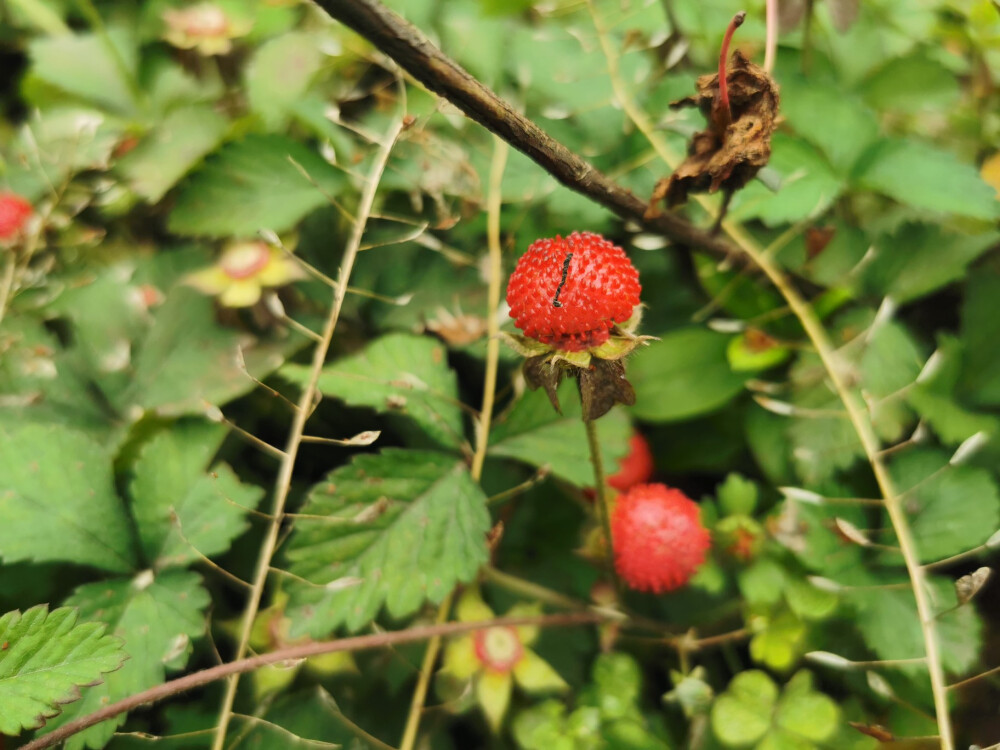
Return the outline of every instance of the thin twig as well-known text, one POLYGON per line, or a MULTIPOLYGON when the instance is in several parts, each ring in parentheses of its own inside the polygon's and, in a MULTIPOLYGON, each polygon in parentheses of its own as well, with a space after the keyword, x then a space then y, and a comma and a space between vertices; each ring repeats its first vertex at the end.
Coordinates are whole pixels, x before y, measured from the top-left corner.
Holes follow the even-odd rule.
MULTIPOLYGON (((357 220, 353 223, 333 295, 333 302, 320 340, 314 351, 308 381, 300 397, 276 482, 271 522, 262 545, 255 574, 252 593, 244 611, 236 655, 237 661, 245 655, 279 538, 285 505, 289 492, 296 459, 305 427, 317 390, 318 380, 332 341, 346 294, 349 280, 365 228, 367 215, 371 211, 382 172, 387 164, 390 152, 405 124, 401 116, 389 129, 373 164, 370 181, 365 185, 358 208, 357 220)), ((227 685, 220 713, 220 718, 211 750, 222 750, 238 685, 239 672, 235 672, 227 685)))
MULTIPOLYGON (((502 180, 508 153, 507 143, 496 137, 490 171, 487 199, 487 232, 489 259, 489 272, 486 315, 488 323, 487 356, 483 388, 482 406, 476 425, 476 445, 470 473, 474 481, 480 481, 489 442, 489 434, 495 398, 499 352, 499 322, 495 313, 500 302, 502 269, 502 251, 500 239, 500 227, 502 196, 502 180)), ((432 638, 425 653, 399 750, 412 750, 415 744, 432 671, 440 649, 441 638, 432 638)), ((451 608, 453 591, 440 606, 437 617, 438 624, 444 622, 451 608)))
POLYGON ((768 74, 773 72, 775 62, 778 31, 778 0, 766 0, 766 31, 765 50, 764 69, 768 74))
POLYGON ((44 750, 92 726, 145 705, 151 704, 234 675, 244 674, 272 664, 290 660, 297 660, 337 652, 354 652, 426 640, 434 637, 455 635, 493 627, 537 626, 542 627, 562 627, 597 623, 612 618, 596 613, 570 613, 523 617, 505 617, 473 622, 457 622, 411 628, 401 631, 373 634, 292 646, 265 654, 221 664, 159 685, 111 704, 93 713, 68 723, 23 746, 21 750, 44 750))
POLYGON ((490 130, 530 158, 564 185, 590 198, 623 218, 637 222, 683 245, 700 248, 719 257, 726 257, 733 249, 722 239, 711 236, 679 215, 663 212, 647 218, 645 203, 602 173, 529 120, 443 53, 420 31, 376 0, 314 0, 319 7, 366 38, 430 90, 442 96, 474 120, 490 130))

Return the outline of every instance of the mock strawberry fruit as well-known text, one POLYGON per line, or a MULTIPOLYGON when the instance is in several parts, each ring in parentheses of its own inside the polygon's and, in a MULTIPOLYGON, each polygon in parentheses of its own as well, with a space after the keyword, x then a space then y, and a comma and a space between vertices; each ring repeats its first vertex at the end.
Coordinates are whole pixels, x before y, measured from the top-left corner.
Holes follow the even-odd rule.
POLYGON ((17 238, 23 231, 26 223, 33 213, 32 205, 22 197, 12 192, 0 192, 0 243, 8 242, 17 238))
POLYGON ((619 471, 608 478, 607 483, 619 492, 623 492, 635 485, 648 482, 654 471, 654 459, 648 442, 640 433, 634 432, 630 440, 628 453, 619 463, 619 471))
POLYGON ((516 325, 528 337, 562 351, 579 352, 599 346, 608 340, 612 327, 629 320, 639 302, 641 289, 637 272, 622 249, 597 234, 586 232, 574 232, 565 238, 559 237, 535 241, 520 259, 509 281, 506 298, 516 325))
POLYGON ((710 543, 710 535, 701 523, 699 506, 678 490, 659 484, 642 484, 633 487, 618 498, 611 520, 613 544, 616 570, 627 585, 636 590, 657 593, 671 591, 684 585, 704 562, 710 543))

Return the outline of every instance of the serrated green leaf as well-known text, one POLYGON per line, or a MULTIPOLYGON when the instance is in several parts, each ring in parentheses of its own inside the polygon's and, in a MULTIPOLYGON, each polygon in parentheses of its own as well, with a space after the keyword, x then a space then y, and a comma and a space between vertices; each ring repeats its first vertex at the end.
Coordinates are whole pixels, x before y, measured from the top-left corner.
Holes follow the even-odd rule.
MULTIPOLYGON (((206 626, 204 610, 210 602, 209 593, 202 587, 200 577, 194 572, 176 570, 154 575, 151 570, 141 573, 131 580, 118 579, 87 584, 76 589, 65 604, 79 608, 81 619, 106 623, 114 634, 123 640, 130 658, 121 668, 107 677, 103 684, 88 691, 82 700, 68 707, 49 727, 53 728, 93 712, 106 704, 164 682, 166 669, 176 670, 184 667, 191 652, 192 641, 204 634, 206 626)), ((105 746, 126 717, 122 715, 92 727, 66 741, 66 750, 81 750, 85 747, 97 749, 105 746)))
POLYGON ((916 383, 907 393, 907 400, 910 405, 935 433, 942 443, 949 445, 957 445, 975 434, 982 432, 991 435, 1000 434, 1000 420, 989 414, 976 413, 964 408, 956 402, 954 397, 938 393, 920 383, 916 383))
POLYGON ((23 730, 43 726, 48 719, 59 714, 62 706, 80 698, 80 687, 92 686, 101 682, 104 674, 118 669, 128 657, 124 651, 120 640, 105 634, 105 628, 98 624, 77 624, 77 612, 70 608, 62 608, 49 612, 47 606, 37 606, 22 613, 14 611, 0 617, 0 642, 4 643, 0 655, 0 734, 17 736, 23 730))
POLYGON ((995 406, 1000 404, 1000 349, 995 345, 1000 336, 1000 316, 996 316, 996 301, 1000 295, 1000 275, 990 269, 972 276, 968 282, 962 308, 961 341, 963 346, 961 360, 961 372, 957 391, 973 405, 984 406, 995 406))
MULTIPOLYGON (((458 448, 464 440, 462 414, 458 400, 457 376, 449 367, 446 347, 437 339, 396 332, 377 339, 360 352, 343 358, 323 368, 317 386, 323 394, 335 397, 353 406, 369 406, 381 412, 408 417, 439 445, 458 448)), ((309 367, 292 365, 282 369, 282 374, 297 383, 305 383, 309 376, 309 367)))
POLYGON ((946 111, 955 104, 960 95, 959 81, 956 76, 939 62, 922 53, 891 59, 866 79, 860 89, 866 101, 881 111, 894 110, 917 112, 930 109, 940 111, 946 111))
POLYGON ((234 330, 222 327, 215 323, 211 300, 190 288, 174 287, 163 305, 156 311, 153 323, 134 354, 132 380, 127 390, 117 395, 121 410, 134 417, 136 411, 153 410, 164 417, 204 413, 208 405, 220 405, 254 388, 254 383, 239 364, 240 348, 247 368, 257 378, 263 377, 283 362, 282 347, 295 346, 295 340, 281 344, 258 341, 252 342, 234 330))
POLYGON ((782 82, 781 112, 800 136, 820 148, 826 155, 839 174, 846 174, 861 153, 877 139, 879 132, 878 121, 874 112, 857 99, 829 85, 825 85, 813 79, 793 78, 788 83, 782 82))
POLYGON ((660 340, 638 351, 628 362, 627 373, 636 390, 637 398, 632 411, 637 418, 654 422, 680 421, 716 410, 728 402, 743 390, 745 375, 732 372, 725 355, 730 337, 700 328, 687 328, 661 335, 660 340))
POLYGON ((869 259, 860 269, 860 279, 864 289, 878 295, 890 296, 894 302, 901 304, 918 299, 962 278, 969 263, 995 245, 1000 236, 995 232, 963 233, 936 225, 907 223, 892 233, 879 238, 869 259))
POLYGON ((122 28, 113 28, 103 37, 99 34, 85 34, 39 37, 31 43, 32 72, 50 84, 80 99, 107 107, 120 113, 131 113, 136 105, 132 90, 138 71, 138 58, 135 40, 130 31, 122 28))
MULTIPOLYGON (((563 415, 556 413, 542 389, 526 392, 507 415, 496 422, 490 436, 489 456, 512 458, 539 467, 547 465, 554 474, 581 487, 594 486, 594 477, 585 430, 582 423, 579 399, 575 383, 564 381, 558 392, 563 415)), ((611 476, 618 471, 618 462, 627 454, 633 429, 624 410, 614 409, 595 422, 601 447, 605 476, 611 476)))
POLYGON ((245 88, 251 109, 260 115, 267 127, 274 130, 281 129, 291 109, 308 89, 309 82, 322 65, 323 56, 320 50, 321 38, 314 34, 293 31, 279 35, 260 46, 247 66, 245 77, 245 88))
POLYGON ((227 431, 224 426, 198 421, 182 421, 161 432, 143 447, 134 467, 134 476, 129 489, 133 502, 132 508, 144 553, 157 569, 185 564, 226 551, 233 539, 246 528, 246 514, 257 506, 264 493, 260 487, 241 484, 234 472, 225 464, 215 464, 209 474, 207 470, 227 431))
POLYGON ((1000 525, 1000 495, 993 477, 985 470, 970 466, 950 466, 947 455, 931 450, 917 450, 899 455, 890 467, 910 520, 911 529, 921 562, 928 563, 969 550, 983 543, 1000 525))
POLYGON ((790 579, 784 589, 784 595, 789 606, 799 617, 809 620, 817 620, 826 618, 836 609, 838 602, 838 597, 836 593, 818 588, 808 581, 800 579, 790 579))
POLYGON ((823 213, 837 198, 845 187, 843 179, 836 175, 824 157, 806 142, 779 132, 772 140, 773 152, 768 166, 781 176, 781 186, 776 194, 758 182, 751 183, 734 198, 731 213, 733 220, 742 221, 757 218, 769 226, 775 226, 800 220, 823 213))
POLYGON ((856 178, 860 186, 882 193, 902 203, 939 214, 948 213, 993 221, 1000 215, 1000 205, 995 198, 995 191, 982 180, 974 167, 961 162, 955 154, 919 142, 895 139, 885 139, 862 156, 858 163, 856 178))
POLYGON ((391 617, 400 618, 415 612, 425 601, 440 602, 458 582, 470 581, 487 558, 485 536, 490 524, 485 495, 471 477, 464 463, 447 454, 390 449, 379 454, 357 455, 349 465, 337 469, 311 491, 301 513, 327 519, 300 521, 287 551, 292 573, 313 582, 307 586, 291 587, 294 628, 320 638, 342 624, 354 631, 372 621, 384 604, 391 617))
MULTIPOLYGON (((924 643, 912 590, 905 589, 852 589, 844 596, 858 609, 854 621, 866 644, 880 660, 916 659, 924 655, 924 643)), ((982 623, 972 606, 954 608, 957 603, 952 580, 931 579, 933 600, 940 615, 934 618, 942 663, 946 671, 958 674, 966 672, 977 664, 982 641, 982 623)), ((921 664, 911 666, 905 665, 895 668, 921 675, 919 682, 924 688, 928 699, 930 694, 925 682, 926 670, 921 664)), ((870 583, 899 582, 898 578, 888 581, 872 578, 870 583)))
POLYGON ((155 203, 207 154, 220 143, 228 127, 226 119, 208 106, 188 106, 172 110, 150 133, 145 135, 137 147, 118 161, 116 167, 123 175, 133 191, 150 203, 155 203))
POLYGON ((783 610, 775 616, 767 618, 766 626, 754 635, 749 646, 750 655, 753 660, 777 672, 784 672, 793 667, 803 652, 807 633, 805 625, 793 611, 783 610))
POLYGON ((346 184, 342 173, 323 160, 316 152, 296 141, 281 135, 253 135, 223 147, 181 185, 169 222, 170 231, 187 235, 254 237, 262 229, 282 232, 293 228, 306 214, 328 202, 328 195, 339 195, 346 184))
POLYGON ((112 459, 107 450, 84 434, 66 427, 38 425, 0 426, 0 516, 5 520, 0 526, 0 554, 6 562, 21 560, 64 560, 117 572, 131 570, 135 558, 131 534, 123 505, 115 492, 112 473, 112 459))

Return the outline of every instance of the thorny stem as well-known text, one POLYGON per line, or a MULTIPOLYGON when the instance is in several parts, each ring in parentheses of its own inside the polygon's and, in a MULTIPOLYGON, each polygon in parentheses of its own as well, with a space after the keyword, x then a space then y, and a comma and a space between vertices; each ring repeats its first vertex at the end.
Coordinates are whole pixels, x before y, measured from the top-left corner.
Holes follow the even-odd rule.
POLYGON ((595 478, 595 501, 601 521, 605 546, 605 561, 609 578, 614 584, 620 602, 623 598, 623 589, 614 564, 614 552, 606 485, 600 445, 595 422, 584 415, 583 420, 587 435, 590 458, 595 478))
MULTIPOLYGON (((926 577, 920 563, 901 499, 882 457, 879 441, 859 395, 850 389, 838 354, 821 322, 810 305, 800 294, 780 267, 739 224, 723 220, 722 228, 750 260, 757 265, 786 301, 793 314, 797 317, 821 360, 836 394, 844 404, 849 418, 858 436, 881 491, 886 509, 897 536, 915 598, 922 632, 937 720, 943 750, 954 750, 943 670, 936 635, 934 616, 926 589, 926 577)), ((617 58, 600 23, 592 0, 587 0, 607 62, 614 91, 625 112, 644 135, 667 165, 674 169, 679 160, 652 126, 646 114, 638 109, 618 74, 617 58)), ((711 214, 711 203, 705 195, 697 195, 696 200, 711 214)))
POLYGON ((766 30, 765 51, 764 70, 769 74, 773 72, 775 62, 779 20, 778 17, 778 0, 766 0, 766 30))
POLYGON ((728 127, 732 122, 727 76, 727 63, 730 44, 735 30, 742 25, 746 17, 746 11, 739 11, 732 19, 727 27, 720 51, 718 70, 718 78, 720 109, 724 127, 728 127))
MULTIPOLYGON (((388 161, 389 154, 404 126, 400 117, 390 128, 384 139, 362 193, 359 208, 348 240, 334 293, 334 299, 319 342, 314 350, 309 380, 302 392, 294 414, 293 422, 277 477, 270 522, 259 555, 251 593, 243 615, 235 659, 240 660, 246 654, 252 630, 259 608, 282 526, 284 508, 289 492, 298 451, 302 441, 306 421, 311 413, 317 390, 318 379, 327 355, 346 295, 349 280, 382 173, 388 161)), ((220 711, 220 716, 211 750, 223 750, 241 671, 236 671, 228 682, 220 711)))
MULTIPOLYGON (((500 341, 499 336, 499 322, 496 313, 500 303, 502 276, 502 253, 500 233, 502 194, 501 185, 509 148, 503 140, 495 138, 487 198, 487 231, 489 262, 489 272, 486 315, 488 329, 486 367, 484 378, 482 404, 476 426, 476 444, 470 473, 474 481, 480 481, 489 442, 489 434, 495 400, 500 341)), ((400 750, 411 750, 416 742, 419 725, 433 669, 440 651, 441 637, 434 637, 428 644, 411 702, 400 750)), ((437 616, 438 624, 446 621, 454 596, 452 591, 440 606, 437 616)))
POLYGON ((613 619, 611 616, 592 611, 523 617, 505 617, 473 622, 455 622, 410 628, 402 631, 386 632, 293 646, 256 656, 226 663, 169 681, 111 704, 93 713, 70 722, 24 745, 21 750, 44 750, 90 727, 127 712, 232 676, 247 673, 272 664, 303 659, 336 652, 354 652, 421 641, 436 637, 455 635, 493 627, 535 626, 542 627, 561 627, 592 624, 613 619))

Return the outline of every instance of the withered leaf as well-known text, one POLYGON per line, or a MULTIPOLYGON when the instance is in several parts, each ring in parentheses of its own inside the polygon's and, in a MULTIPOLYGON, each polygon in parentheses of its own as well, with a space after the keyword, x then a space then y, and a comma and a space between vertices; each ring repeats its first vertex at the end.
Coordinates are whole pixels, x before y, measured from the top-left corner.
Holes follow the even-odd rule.
POLYGON ((548 355, 540 355, 527 358, 524 363, 523 370, 527 385, 533 391, 540 387, 544 388, 550 402, 557 413, 562 414, 558 399, 557 390, 565 372, 564 368, 554 363, 548 355))
POLYGON ((654 189, 647 215, 655 215, 657 202, 664 199, 668 208, 684 203, 690 193, 739 190, 769 161, 771 153, 771 138, 775 129, 779 103, 778 87, 769 74, 736 50, 726 78, 728 83, 731 117, 720 104, 718 73, 701 76, 696 83, 696 95, 671 103, 672 108, 696 106, 707 120, 708 128, 695 134, 689 146, 688 155, 669 178, 661 179, 654 189))
POLYGON ((626 378, 624 366, 621 360, 605 360, 593 358, 591 368, 579 370, 579 383, 584 420, 591 421, 605 415, 617 402, 632 406, 635 402, 635 390, 626 378))
POLYGON ((895 741, 895 735, 885 727, 877 724, 871 725, 858 722, 850 721, 849 725, 856 730, 883 743, 895 741))
POLYGON ((987 582, 992 574, 992 570, 988 567, 984 566, 969 574, 963 576, 956 580, 955 585, 956 594, 959 606, 966 604, 975 597, 987 582))

